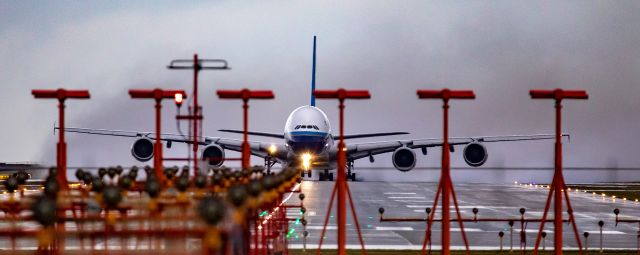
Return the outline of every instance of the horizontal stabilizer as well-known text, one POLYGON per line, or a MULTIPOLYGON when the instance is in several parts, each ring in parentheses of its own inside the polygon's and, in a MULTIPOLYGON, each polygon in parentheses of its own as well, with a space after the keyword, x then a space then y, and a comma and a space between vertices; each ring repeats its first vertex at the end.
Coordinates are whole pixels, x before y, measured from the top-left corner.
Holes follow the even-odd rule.
MULTIPOLYGON (((250 132, 252 131, 248 132, 247 131, 248 135, 260 136, 267 137, 284 139, 284 134, 271 133, 259 132, 250 132)), ((244 132, 240 130, 235 130, 221 129, 217 131, 231 133, 243 134, 244 132)))

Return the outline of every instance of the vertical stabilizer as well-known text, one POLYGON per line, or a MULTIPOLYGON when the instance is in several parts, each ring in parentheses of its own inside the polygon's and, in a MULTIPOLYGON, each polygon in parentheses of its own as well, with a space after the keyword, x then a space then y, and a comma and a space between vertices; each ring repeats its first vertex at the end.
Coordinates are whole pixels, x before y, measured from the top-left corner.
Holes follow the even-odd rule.
POLYGON ((315 90, 315 84, 316 64, 316 36, 314 36, 313 45, 313 53, 312 74, 311 89, 310 106, 315 106, 315 98, 314 94, 315 90))

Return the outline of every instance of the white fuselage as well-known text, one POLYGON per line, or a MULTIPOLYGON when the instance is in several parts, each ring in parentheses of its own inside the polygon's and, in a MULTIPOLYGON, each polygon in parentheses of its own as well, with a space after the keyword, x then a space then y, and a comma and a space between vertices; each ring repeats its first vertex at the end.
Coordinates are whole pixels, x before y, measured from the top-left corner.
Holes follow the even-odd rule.
POLYGON ((332 159, 334 156, 332 152, 335 151, 333 138, 331 134, 331 129, 329 121, 325 113, 317 107, 311 106, 303 106, 296 109, 289 115, 284 128, 285 145, 287 149, 287 156, 290 160, 289 164, 296 164, 305 154, 311 156, 311 169, 331 169, 335 168, 335 163, 332 159))

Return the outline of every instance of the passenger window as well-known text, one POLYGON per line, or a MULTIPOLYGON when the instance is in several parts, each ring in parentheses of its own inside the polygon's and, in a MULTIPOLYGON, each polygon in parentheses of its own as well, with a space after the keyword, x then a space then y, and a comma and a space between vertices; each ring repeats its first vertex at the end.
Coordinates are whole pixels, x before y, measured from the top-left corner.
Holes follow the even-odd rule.
POLYGON ((315 130, 319 130, 319 128, 315 125, 313 125, 313 127, 315 130))
POLYGON ((300 128, 302 126, 298 125, 293 129, 296 130, 300 128))

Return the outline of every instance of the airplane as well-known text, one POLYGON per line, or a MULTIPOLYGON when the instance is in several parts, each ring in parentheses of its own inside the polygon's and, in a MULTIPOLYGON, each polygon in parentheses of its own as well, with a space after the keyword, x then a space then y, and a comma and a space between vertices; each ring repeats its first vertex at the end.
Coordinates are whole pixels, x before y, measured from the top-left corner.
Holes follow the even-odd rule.
MULTIPOLYGON (((332 170, 336 169, 337 144, 334 140, 339 140, 339 136, 333 135, 327 115, 315 105, 315 98, 313 93, 315 89, 316 57, 316 37, 314 37, 310 104, 299 107, 291 112, 287 119, 283 133, 248 132, 249 135, 283 139, 283 143, 278 144, 269 142, 249 141, 252 155, 263 158, 268 170, 277 162, 284 167, 295 166, 304 168, 302 175, 306 173, 309 178, 312 174, 312 170, 320 170, 319 181, 334 181, 332 170)), ((356 175, 353 171, 355 160, 366 158, 373 164, 374 155, 392 153, 392 163, 397 170, 404 172, 412 170, 415 166, 417 159, 414 149, 421 149, 423 155, 427 155, 427 148, 444 146, 441 138, 395 140, 360 143, 347 143, 346 147, 347 163, 347 180, 356 181, 356 175)), ((453 137, 449 139, 450 151, 454 152, 454 146, 465 145, 463 152, 463 157, 466 163, 473 167, 479 167, 486 162, 488 154, 484 143, 496 142, 553 139, 554 135, 546 134, 529 135, 486 136, 468 137, 453 137)), ((65 128, 65 132, 126 137, 136 138, 131 149, 132 156, 142 162, 148 161, 154 156, 153 148, 155 133, 149 132, 80 128, 65 128)), ((218 137, 212 137, 204 136, 199 140, 202 147, 201 158, 207 162, 209 167, 220 167, 224 163, 225 155, 225 150, 241 152, 242 140, 218 137)), ((409 134, 406 132, 384 132, 374 133, 345 135, 343 139, 365 138, 409 134)), ((172 142, 177 142, 191 144, 192 140, 178 134, 168 134, 163 133, 160 138, 170 147, 172 142)), ((221 132, 234 133, 244 133, 239 130, 220 129, 221 132)))

